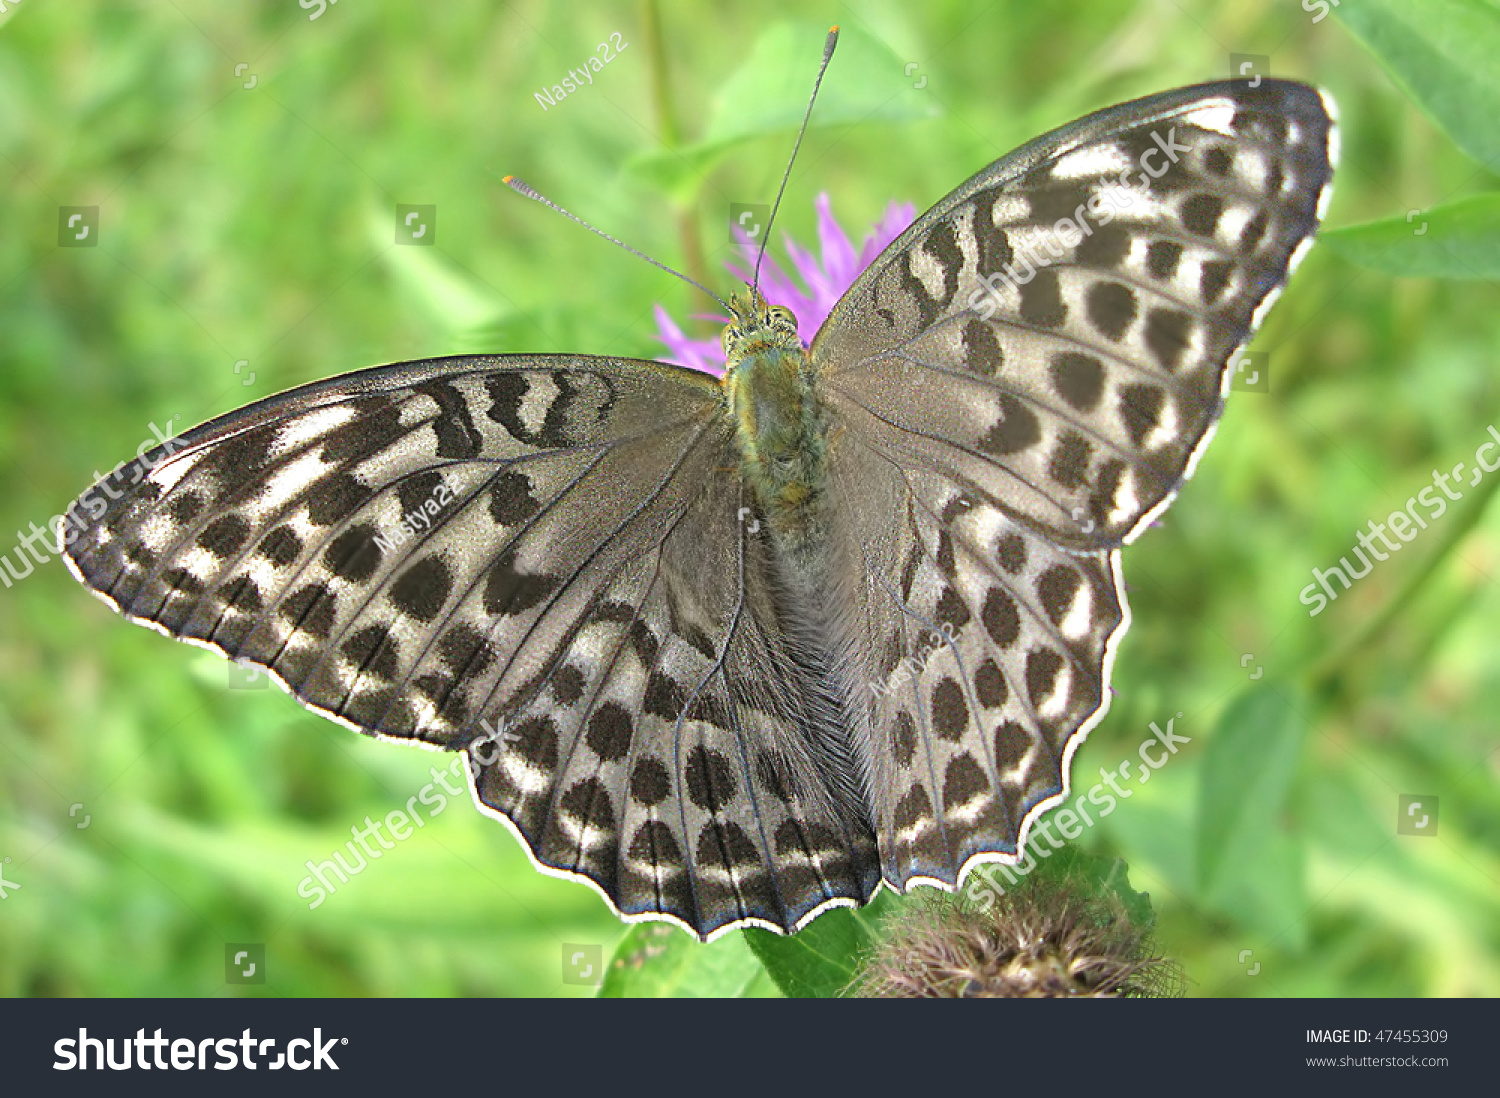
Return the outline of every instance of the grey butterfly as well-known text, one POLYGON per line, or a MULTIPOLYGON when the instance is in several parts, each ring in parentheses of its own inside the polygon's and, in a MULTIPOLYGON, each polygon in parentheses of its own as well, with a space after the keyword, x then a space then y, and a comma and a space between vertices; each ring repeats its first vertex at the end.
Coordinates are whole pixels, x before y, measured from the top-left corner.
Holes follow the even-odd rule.
POLYGON ((128 618, 265 669, 306 707, 364 733, 464 752, 477 805, 511 825, 542 871, 590 882, 625 919, 669 919, 705 937, 746 923, 792 933, 829 906, 864 904, 883 884, 956 886, 977 863, 1016 860, 1037 815, 1067 795, 1070 757, 1107 709, 1110 666, 1128 621, 1119 550, 1167 506, 1191 471, 1222 410, 1234 361, 1309 245, 1326 205, 1337 141, 1329 101, 1300 83, 1265 80, 1185 87, 1104 110, 1039 138, 986 167, 921 217, 866 270, 805 348, 788 313, 753 294, 734 299, 725 380, 654 362, 569 355, 468 356, 388 365, 305 386, 220 417, 119 468, 73 503, 63 537, 73 573, 128 618))

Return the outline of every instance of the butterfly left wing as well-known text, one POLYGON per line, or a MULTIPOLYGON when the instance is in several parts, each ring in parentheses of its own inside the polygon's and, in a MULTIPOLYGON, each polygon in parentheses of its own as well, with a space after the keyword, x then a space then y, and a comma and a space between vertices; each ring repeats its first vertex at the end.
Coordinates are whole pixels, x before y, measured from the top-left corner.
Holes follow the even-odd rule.
POLYGON ((473 665, 467 656, 508 608, 529 609, 561 585, 561 576, 542 573, 535 544, 524 561, 517 554, 538 523, 551 525, 556 500, 581 491, 595 496, 605 518, 618 510, 597 484, 599 471, 647 454, 649 433, 701 432, 712 404, 709 392, 652 383, 648 372, 611 359, 507 357, 432 360, 366 370, 280 394, 212 420, 111 473, 70 506, 66 558, 77 577, 128 618, 274 671, 299 700, 367 731, 449 745, 458 733, 465 694, 421 687, 421 676, 473 665), (431 636, 465 600, 476 604, 464 630, 431 636))
POLYGON ((1266 80, 1189 87, 1108 109, 1039 138, 980 172, 911 226, 853 285, 811 345, 818 386, 834 426, 830 454, 836 558, 847 562, 858 612, 849 625, 851 678, 865 684, 855 708, 873 746, 877 821, 885 878, 899 888, 914 878, 953 885, 973 859, 1017 858, 1029 822, 1066 793, 1070 755, 1107 708, 1109 663, 1128 622, 1117 550, 1169 503, 1206 443, 1228 390, 1230 366, 1309 244, 1326 203, 1337 139, 1327 103, 1300 83, 1266 80))
POLYGON ((468 752, 470 784, 480 804, 513 825, 542 869, 590 881, 626 917, 669 917, 703 935, 746 921, 791 931, 824 905, 865 901, 879 882, 871 835, 833 811, 799 742, 796 686, 786 680, 762 535, 742 483, 714 378, 661 364, 579 356, 506 356, 445 359, 372 369, 281 394, 213 421, 116 470, 69 508, 66 559, 77 577, 129 618, 267 670, 304 705, 361 732, 468 752))

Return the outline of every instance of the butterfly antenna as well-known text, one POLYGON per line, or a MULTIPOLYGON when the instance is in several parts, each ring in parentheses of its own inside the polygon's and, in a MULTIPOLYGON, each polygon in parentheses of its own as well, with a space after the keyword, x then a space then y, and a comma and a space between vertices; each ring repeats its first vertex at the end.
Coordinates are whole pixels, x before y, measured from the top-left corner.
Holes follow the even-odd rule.
POLYGON ((770 238, 770 228, 773 223, 801 143, 810 119, 812 109, 825 73, 837 43, 839 27, 835 25, 830 28, 826 38, 821 62, 811 95, 786 168, 763 236, 752 279, 752 298, 758 289, 758 277, 765 250, 770 238))
POLYGON ((718 301, 728 315, 733 315, 730 306, 718 295, 686 275, 673 269, 601 230, 546 198, 515 176, 505 176, 502 181, 512 189, 524 196, 540 203, 661 270, 678 278, 718 301))

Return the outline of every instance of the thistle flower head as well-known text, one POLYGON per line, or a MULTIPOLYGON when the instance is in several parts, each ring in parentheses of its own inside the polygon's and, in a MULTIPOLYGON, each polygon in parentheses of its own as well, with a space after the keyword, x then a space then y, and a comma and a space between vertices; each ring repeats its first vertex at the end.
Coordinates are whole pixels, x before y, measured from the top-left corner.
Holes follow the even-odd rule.
POLYGON ((1120 997, 1168 997, 1180 994, 1182 979, 1176 964, 1153 953, 1149 929, 1133 924, 1118 896, 1111 892, 1093 894, 1078 885, 1037 880, 1022 891, 1005 894, 984 913, 947 894, 912 906, 894 918, 891 933, 871 958, 853 989, 861 997, 927 998, 1120 997))

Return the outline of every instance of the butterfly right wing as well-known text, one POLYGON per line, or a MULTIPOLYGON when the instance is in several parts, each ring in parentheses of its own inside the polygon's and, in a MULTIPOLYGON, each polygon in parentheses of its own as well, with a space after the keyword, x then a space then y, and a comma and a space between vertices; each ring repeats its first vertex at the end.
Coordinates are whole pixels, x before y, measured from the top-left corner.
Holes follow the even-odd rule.
POLYGON ((787 680, 766 564, 714 378, 661 364, 574 356, 506 356, 439 360, 372 369, 279 395, 200 427, 114 472, 77 502, 66 556, 75 575, 131 619, 269 670, 303 705, 360 731, 469 753, 471 780, 479 803, 515 826, 541 869, 589 880, 626 916, 668 916, 704 935, 745 920, 791 930, 823 904, 866 899, 878 880, 871 838, 838 822, 799 747, 796 687, 787 680))
POLYGON ((830 459, 835 530, 859 617, 849 627, 859 715, 873 747, 878 826, 886 878, 899 888, 915 878, 953 886, 974 861, 1018 858, 1028 825, 1068 792, 1069 757, 1106 709, 1112 654, 1128 623, 1118 550, 1166 506, 1189 474, 1221 411, 1232 362, 1309 245, 1326 203, 1337 144, 1329 103, 1314 89, 1292 82, 1242 80, 1178 89, 1101 111, 1032 141, 981 171, 918 220, 861 275, 821 329, 810 349, 834 430, 830 459), (1124 194, 1121 172, 1138 185, 1124 194))

